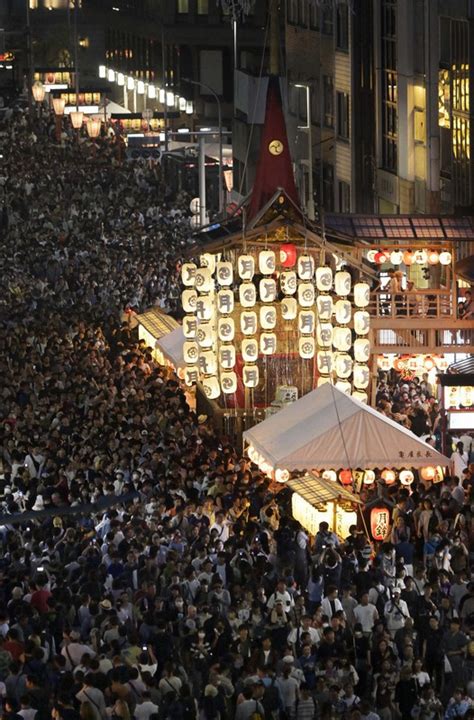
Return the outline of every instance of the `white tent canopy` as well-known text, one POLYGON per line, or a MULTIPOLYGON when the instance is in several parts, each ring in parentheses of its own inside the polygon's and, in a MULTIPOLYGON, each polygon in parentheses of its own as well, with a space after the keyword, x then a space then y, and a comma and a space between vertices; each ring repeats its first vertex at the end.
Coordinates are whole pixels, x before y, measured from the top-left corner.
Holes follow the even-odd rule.
POLYGON ((449 460, 408 430, 370 407, 347 395, 328 383, 309 393, 297 401, 245 432, 244 439, 273 469, 302 470, 316 470, 350 468, 354 469, 447 466, 449 460))
POLYGON ((156 341, 156 347, 158 347, 166 358, 171 362, 175 369, 185 368, 186 364, 183 357, 183 346, 184 338, 182 326, 179 326, 170 332, 164 335, 156 341))

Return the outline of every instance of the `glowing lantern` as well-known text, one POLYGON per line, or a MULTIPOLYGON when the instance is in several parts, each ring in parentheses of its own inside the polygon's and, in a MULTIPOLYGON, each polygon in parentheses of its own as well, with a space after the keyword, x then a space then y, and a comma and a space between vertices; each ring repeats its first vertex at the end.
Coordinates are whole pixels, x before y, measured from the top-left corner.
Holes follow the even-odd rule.
POLYGON ((375 263, 375 256, 377 255, 378 251, 376 250, 368 250, 366 256, 367 260, 371 263, 375 263))
POLYGON ((404 264, 408 266, 412 265, 414 260, 413 253, 410 251, 406 251, 403 255, 403 260, 404 264))
POLYGON ((213 281, 212 274, 211 270, 207 267, 201 267, 197 269, 195 275, 195 286, 197 290, 201 293, 206 293, 210 292, 213 287, 213 281))
POLYGON ((377 362, 379 369, 386 372, 390 370, 393 366, 393 363, 392 358, 385 356, 379 356, 377 362))
POLYGON ((375 481, 375 472, 372 470, 366 470, 364 473, 363 483, 366 485, 372 485, 375 481))
POLYGON ((60 97, 61 98, 53 98, 53 100, 52 100, 54 112, 56 116, 62 116, 64 113, 65 106, 66 102, 64 98, 60 97))
POLYGON ((234 339, 235 335, 235 323, 233 318, 227 317, 222 317, 224 318, 219 318, 217 328, 218 337, 221 342, 230 342, 234 339))
POLYGON ((460 389, 460 404, 464 407, 471 407, 473 404, 473 386, 462 386, 460 389))
POLYGON ((300 311, 298 315, 298 329, 301 334, 311 334, 314 332, 315 324, 315 315, 314 311, 308 310, 300 311))
POLYGON ((337 377, 343 379, 347 379, 351 375, 353 367, 353 363, 352 359, 348 353, 336 353, 335 362, 335 368, 337 377))
POLYGON ((368 397, 367 393, 364 392, 359 390, 354 390, 352 393, 352 397, 362 403, 367 404, 368 404, 368 397))
POLYGON ((194 286, 195 282, 195 277, 197 266, 193 263, 183 263, 181 270, 181 277, 183 285, 188 286, 194 286))
POLYGON ((204 375, 214 375, 217 371, 217 355, 213 350, 207 349, 200 352, 198 364, 201 371, 204 375))
POLYGON ((362 338, 357 338, 354 343, 354 357, 357 362, 363 363, 367 363, 370 357, 370 344, 369 340, 362 338))
POLYGON ((196 337, 200 347, 204 348, 208 348, 212 347, 215 341, 215 334, 212 325, 208 322, 198 324, 196 333, 196 337))
POLYGON ((298 277, 302 280, 310 280, 313 278, 315 270, 315 262, 313 257, 308 255, 300 255, 298 259, 297 267, 298 277))
POLYGON ((419 369, 420 365, 420 360, 419 356, 415 356, 408 359, 407 366, 408 370, 415 372, 419 369))
POLYGON ((276 260, 275 253, 270 250, 265 250, 259 252, 259 269, 261 274, 266 275, 271 275, 275 272, 276 264, 276 260))
POLYGON ((439 253, 436 251, 430 251, 428 255, 428 263, 431 265, 435 265, 439 263, 440 262, 439 253))
POLYGON ((297 255, 297 251, 296 246, 290 243, 286 243, 280 246, 280 262, 283 267, 288 268, 294 267, 296 263, 297 255))
POLYGON ((345 470, 341 470, 339 474, 339 478, 340 482, 344 485, 348 485, 352 484, 353 479, 351 470, 349 469, 343 469, 345 470))
POLYGON ((331 295, 319 295, 316 299, 316 304, 318 316, 320 320, 331 320, 333 312, 333 301, 331 295))
POLYGON ((317 387, 320 387, 326 384, 331 383, 331 378, 327 376, 320 376, 317 381, 317 387))
POLYGON ((277 345, 277 337, 275 333, 262 333, 260 336, 260 352, 264 355, 271 355, 276 353, 277 345))
POLYGON ((355 332, 359 335, 364 335, 368 334, 370 327, 370 314, 366 311, 356 311, 354 314, 354 326, 355 332))
POLYGON ((196 308, 196 304, 198 296, 197 292, 193 289, 187 289, 182 292, 181 298, 183 310, 187 313, 193 313, 196 308))
POLYGON ((445 372, 448 368, 449 364, 446 358, 442 357, 438 357, 434 359, 437 367, 441 372, 445 372))
POLYGON ((428 255, 426 251, 424 250, 417 250, 414 254, 414 262, 417 264, 422 265, 426 264, 428 259, 428 255))
POLYGON ((242 371, 243 383, 245 387, 254 388, 258 386, 259 380, 259 368, 255 365, 244 365, 242 371))
POLYGON ((392 251, 390 255, 390 262, 394 265, 400 265, 403 261, 403 252, 401 251, 392 251))
POLYGON ((192 341, 185 341, 183 344, 183 358, 185 362, 189 364, 193 364, 197 362, 199 355, 199 347, 197 343, 192 341))
POLYGON ((343 325, 349 323, 351 318, 351 313, 352 309, 351 304, 348 300, 338 300, 335 304, 335 317, 338 324, 343 325))
POLYGON ((333 344, 336 349, 343 352, 347 352, 350 348, 352 343, 352 334, 350 328, 336 327, 333 332, 333 344))
POLYGON ((315 339, 311 336, 304 336, 299 338, 299 354, 301 358, 306 359, 310 359, 314 357, 315 353, 315 339))
MULTIPOLYGON (((214 304, 213 299, 209 296, 200 296, 196 299, 196 303, 195 312, 196 316, 199 321, 205 321, 210 320, 213 315, 214 308, 214 304)), ((193 292, 192 290, 187 292, 193 292)))
POLYGON ((277 468, 275 472, 275 480, 280 483, 284 483, 288 481, 290 477, 290 472, 286 469, 281 469, 277 468))
POLYGON ((81 110, 76 112, 71 112, 70 115, 71 123, 73 128, 77 130, 79 130, 82 126, 83 122, 84 114, 81 110))
POLYGON ((368 387, 370 379, 370 374, 368 366, 364 364, 360 364, 356 363, 354 367, 354 371, 353 382, 355 387, 362 390, 366 389, 368 387))
POLYGON ((319 374, 331 374, 333 367, 333 353, 329 352, 319 351, 317 354, 317 366, 319 374))
POLYGON ((427 467, 422 468, 419 470, 420 476, 423 480, 432 481, 433 481, 436 475, 436 468, 431 466, 427 466, 427 467))
POLYGON ((216 275, 218 284, 222 286, 230 286, 233 281, 233 268, 231 262, 218 262, 216 269, 216 275))
POLYGON ((295 298, 284 298, 281 302, 281 308, 282 318, 285 320, 292 320, 296 318, 298 310, 297 302, 295 298))
POLYGON ((241 312, 240 319, 240 327, 242 334, 247 335, 254 335, 257 331, 258 325, 256 312, 252 311, 241 312))
POLYGON ((195 384, 199 381, 199 368, 196 366, 187 366, 184 370, 184 381, 186 386, 191 386, 195 384))
POLYGON ((217 294, 216 299, 217 303, 217 307, 219 314, 224 315, 229 315, 233 312, 234 308, 234 295, 231 289, 221 289, 217 294))
POLYGON ((230 343, 227 343, 219 346, 219 363, 220 367, 226 370, 230 370, 235 366, 236 362, 236 350, 234 345, 230 343))
POLYGON ((202 383, 201 383, 205 394, 207 398, 211 400, 220 397, 220 386, 217 377, 212 376, 208 378, 203 378, 202 383))
POLYGON ((324 267, 318 267, 316 271, 316 286, 320 292, 328 292, 332 289, 333 279, 333 274, 331 268, 323 266, 324 267))
POLYGON ((351 279, 351 275, 346 271, 339 271, 341 272, 336 272, 334 280, 335 290, 336 294, 340 296, 346 296, 350 293, 352 284, 351 279))
POLYGON ((183 330, 183 334, 186 339, 195 339, 197 335, 197 321, 194 315, 187 315, 183 317, 183 322, 182 326, 183 330))
POLYGON ((243 282, 239 288, 239 297, 240 303, 242 307, 249 308, 254 306, 256 302, 257 296, 256 288, 254 284, 249 282, 243 282))
POLYGON ((322 473, 322 477, 325 481, 326 480, 333 482, 337 482, 337 473, 333 470, 324 470, 322 473))
POLYGON ((237 260, 238 272, 240 279, 249 281, 253 278, 255 271, 255 261, 252 255, 240 255, 237 260))
POLYGON ((406 370, 407 368, 407 360, 403 358, 396 358, 393 363, 393 368, 398 372, 402 372, 406 370))
POLYGON ((412 484, 414 480, 414 475, 412 471, 410 470, 402 470, 399 474, 400 483, 405 486, 408 486, 412 484))
POLYGON ((439 466, 436 467, 435 476, 433 480, 433 483, 437 483, 442 481, 444 478, 444 471, 443 467, 439 466))
POLYGON ((282 292, 286 295, 292 295, 296 292, 297 288, 297 277, 296 272, 292 271, 285 271, 280 274, 279 280, 282 292))
POLYGON ((277 316, 276 307, 272 305, 268 306, 262 306, 260 309, 260 324, 262 329, 266 330, 273 329, 276 325, 277 320, 277 316))
POLYGON ((258 357, 258 344, 256 339, 252 338, 253 339, 246 339, 242 340, 241 348, 242 350, 242 357, 245 362, 255 362, 258 357))
POLYGON ((310 307, 314 304, 315 296, 315 292, 314 287, 311 283, 303 282, 298 285, 298 301, 301 307, 310 307))
POLYGON ((427 356, 424 360, 424 364, 423 362, 424 367, 428 372, 436 367, 436 364, 433 358, 429 356, 427 356))
POLYGON ((443 265, 448 265, 452 262, 452 257, 451 253, 447 251, 444 251, 440 253, 439 258, 439 262, 443 265))
POLYGON ((320 347, 329 347, 332 345, 333 337, 333 327, 331 323, 318 323, 316 329, 317 342, 320 347))
POLYGON ((388 260, 388 256, 384 251, 380 251, 375 254, 374 260, 376 264, 383 264, 387 262, 388 260))
POLYGON ((220 378, 220 384, 223 394, 232 394, 236 392, 237 388, 237 376, 235 372, 232 371, 230 372, 221 373, 220 378))
POLYGON ((277 291, 276 280, 269 278, 265 278, 260 280, 259 287, 259 294, 261 302, 274 302, 277 297, 277 291))
POLYGON ((216 267, 216 256, 211 253, 204 253, 200 258, 201 267, 207 267, 212 276, 214 272, 216 267))
POLYGON ((377 541, 383 541, 387 535, 390 525, 390 513, 388 509, 384 507, 375 507, 371 510, 370 519, 370 525, 372 538, 377 541))
POLYGON ((394 470, 388 469, 384 469, 381 474, 382 479, 384 480, 386 485, 392 485, 396 480, 396 473, 394 470))
POLYGON ((370 286, 366 282, 355 283, 354 290, 354 304, 359 308, 364 308, 368 306, 370 301, 370 286))

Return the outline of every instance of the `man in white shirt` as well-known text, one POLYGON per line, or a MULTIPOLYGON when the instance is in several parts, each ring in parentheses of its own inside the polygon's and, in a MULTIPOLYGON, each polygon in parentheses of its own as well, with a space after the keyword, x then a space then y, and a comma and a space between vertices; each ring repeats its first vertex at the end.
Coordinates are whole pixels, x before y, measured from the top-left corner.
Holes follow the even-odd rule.
POLYGON ((272 610, 277 603, 281 602, 286 613, 294 606, 294 599, 286 589, 286 584, 284 580, 280 579, 277 584, 277 587, 274 593, 271 594, 269 599, 267 605, 268 610, 272 610))
POLYGON ((66 640, 61 651, 61 655, 65 656, 66 662, 66 670, 72 671, 80 662, 83 655, 87 653, 92 659, 96 654, 91 647, 80 642, 80 634, 76 631, 72 631, 69 636, 70 641, 66 640))
POLYGON ((469 454, 464 450, 464 446, 462 442, 458 442, 456 446, 456 450, 452 454, 450 459, 451 461, 451 474, 458 479, 459 482, 462 482, 463 476, 463 471, 467 468, 469 460, 469 454))
POLYGON ((342 605, 338 597, 338 589, 333 586, 328 588, 327 596, 322 599, 321 607, 323 615, 327 615, 329 620, 339 611, 343 611, 342 605))
POLYGON ((311 639, 311 644, 315 645, 319 643, 320 637, 318 630, 311 626, 312 617, 308 615, 304 615, 301 620, 301 624, 297 627, 292 629, 289 634, 287 640, 288 644, 292 647, 294 654, 297 655, 299 651, 299 647, 303 633, 308 633, 311 639))
POLYGON ((135 708, 134 713, 135 720, 149 720, 150 716, 159 712, 159 707, 151 701, 151 697, 149 691, 144 691, 141 702, 137 704, 135 708))
POLYGON ((216 539, 224 543, 229 539, 230 530, 229 532, 229 522, 225 518, 225 513, 220 511, 216 513, 215 522, 211 525, 210 529, 210 533, 216 530, 216 539))
POLYGON ((396 631, 404 627, 406 618, 411 616, 410 615, 407 604, 401 597, 401 589, 398 587, 394 587, 392 593, 392 598, 385 603, 384 610, 384 615, 387 621, 387 627, 393 638, 395 635, 396 631))
POLYGON ((354 608, 354 617, 356 622, 361 624, 364 633, 369 634, 371 633, 375 624, 379 618, 379 614, 374 604, 369 603, 369 598, 368 593, 363 593, 360 603, 354 608))

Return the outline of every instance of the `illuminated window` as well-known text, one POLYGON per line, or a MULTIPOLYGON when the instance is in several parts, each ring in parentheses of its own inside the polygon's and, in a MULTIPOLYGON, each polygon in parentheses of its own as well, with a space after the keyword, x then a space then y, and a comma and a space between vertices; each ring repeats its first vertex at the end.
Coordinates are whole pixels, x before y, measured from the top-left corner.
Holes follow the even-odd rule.
POLYGON ((397 127, 398 123, 397 108, 397 87, 396 22, 397 4, 396 0, 383 0, 381 12, 382 58, 382 161, 384 169, 395 173, 397 169, 398 153, 398 136, 397 127))
POLYGON ((31 10, 35 10, 38 9, 38 0, 29 0, 29 7, 31 10))
POLYGON ((185 14, 189 13, 189 0, 177 0, 177 13, 180 14, 185 14))
POLYGON ((450 113, 451 107, 450 76, 449 70, 445 69, 439 70, 438 83, 438 122, 440 127, 449 128, 451 127, 450 113))
POLYGON ((198 15, 207 15, 209 11, 209 4, 208 0, 198 0, 197 5, 197 11, 198 15))

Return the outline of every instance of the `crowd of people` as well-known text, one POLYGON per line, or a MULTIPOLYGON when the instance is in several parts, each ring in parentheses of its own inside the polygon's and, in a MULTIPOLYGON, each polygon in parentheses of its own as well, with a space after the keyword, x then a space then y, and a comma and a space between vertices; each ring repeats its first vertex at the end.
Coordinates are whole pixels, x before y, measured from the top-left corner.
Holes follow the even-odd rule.
POLYGON ((190 410, 177 377, 153 363, 151 352, 130 328, 125 311, 155 305, 175 311, 179 289, 178 264, 190 230, 183 199, 172 195, 156 164, 125 162, 114 153, 114 140, 78 141, 67 131, 58 145, 47 116, 31 128, 24 113, 11 111, 0 122, 1 163, 0 320, 0 492, 2 501, 0 575, 0 705, 4 720, 272 720, 280 717, 289 720, 450 720, 474 717, 474 584, 471 578, 471 513, 473 468, 468 466, 464 477, 434 485, 417 481, 410 490, 384 487, 381 479, 363 496, 366 507, 383 497, 392 519, 384 542, 374 547, 363 527, 353 526, 347 538, 339 538, 323 523, 314 539, 291 518, 289 491, 277 488, 205 420, 190 410))

